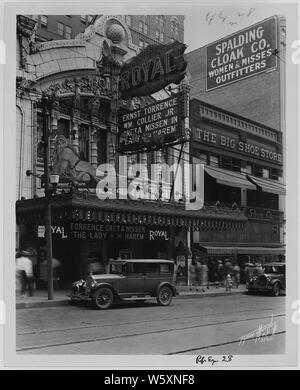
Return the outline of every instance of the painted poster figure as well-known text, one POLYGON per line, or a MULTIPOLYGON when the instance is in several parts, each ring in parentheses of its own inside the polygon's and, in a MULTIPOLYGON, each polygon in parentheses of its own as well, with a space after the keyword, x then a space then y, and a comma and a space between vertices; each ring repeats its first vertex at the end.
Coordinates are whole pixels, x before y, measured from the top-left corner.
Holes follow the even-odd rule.
POLYGON ((51 173, 59 175, 62 179, 66 179, 71 181, 75 184, 79 182, 88 182, 93 179, 97 182, 101 179, 96 176, 96 169, 88 162, 81 160, 79 155, 76 150, 72 147, 66 137, 62 135, 59 135, 56 140, 54 153, 53 158, 53 167, 51 173))

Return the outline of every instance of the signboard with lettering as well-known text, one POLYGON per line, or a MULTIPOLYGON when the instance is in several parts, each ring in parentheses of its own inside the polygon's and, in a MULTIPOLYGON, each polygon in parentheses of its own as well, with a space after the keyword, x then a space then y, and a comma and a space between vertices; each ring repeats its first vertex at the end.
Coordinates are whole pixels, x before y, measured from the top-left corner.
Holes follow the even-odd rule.
POLYGON ((208 91, 231 83, 266 71, 277 67, 277 59, 276 55, 277 45, 277 21, 275 16, 242 30, 212 44, 207 46, 206 81, 206 90, 208 91))
POLYGON ((187 46, 184 44, 176 41, 168 45, 150 45, 139 54, 128 61, 121 69, 119 90, 120 90, 122 99, 128 99, 132 97, 149 95, 162 89, 166 86, 172 83, 178 84, 184 77, 187 64, 184 58, 183 54, 187 46))
POLYGON ((229 150, 234 151, 257 158, 266 160, 277 163, 282 163, 282 154, 277 151, 272 150, 268 147, 264 147, 256 144, 252 142, 245 142, 241 140, 237 137, 227 136, 208 130, 194 127, 193 130, 193 137, 194 141, 197 141, 205 144, 209 144, 229 150))
POLYGON ((119 150, 122 153, 136 153, 139 151, 148 151, 152 149, 157 149, 185 141, 187 136, 182 126, 183 110, 181 109, 184 105, 183 99, 188 97, 183 93, 173 94, 170 98, 160 101, 139 109, 120 113, 119 118, 120 137, 119 150))
MULTIPOLYGON (((62 225, 52 225, 51 228, 52 234, 54 238, 63 239, 78 239, 101 240, 128 240, 141 241, 145 240, 150 241, 170 241, 168 228, 164 228, 153 226, 140 226, 120 224, 90 223, 74 222, 70 222, 62 225)), ((37 227, 38 238, 45 238, 45 228, 42 224, 37 227)))

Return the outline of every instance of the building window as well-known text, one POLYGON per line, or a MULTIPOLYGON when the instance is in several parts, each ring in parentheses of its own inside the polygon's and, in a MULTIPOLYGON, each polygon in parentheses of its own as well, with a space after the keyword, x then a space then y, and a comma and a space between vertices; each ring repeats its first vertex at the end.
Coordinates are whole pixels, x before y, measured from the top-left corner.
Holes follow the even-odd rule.
POLYGON ((46 27, 48 22, 48 17, 44 15, 42 15, 40 21, 41 21, 41 25, 42 27, 46 27))
POLYGON ((65 26, 65 35, 64 35, 66 39, 71 39, 72 35, 72 28, 68 26, 65 26))
POLYGON ((57 30, 59 35, 63 36, 64 34, 64 24, 63 24, 59 22, 57 24, 57 30))
POLYGON ((145 42, 144 41, 140 39, 139 42, 139 47, 140 49, 144 49, 145 45, 145 42))
POLYGON ((262 171, 262 177, 268 179, 269 179, 270 174, 269 169, 267 169, 263 168, 262 171))
POLYGON ((144 24, 141 20, 139 23, 139 31, 143 32, 144 26, 144 24))
POLYGON ((132 25, 132 17, 130 15, 126 15, 125 18, 126 23, 130 26, 132 25))
POLYGON ((160 34, 159 38, 160 42, 164 42, 164 33, 162 32, 160 32, 160 34))
POLYGON ((254 168, 254 175, 259 177, 263 177, 263 170, 261 166, 255 165, 254 168))
POLYGON ((174 37, 177 37, 179 34, 179 25, 177 21, 172 21, 171 24, 171 32, 174 37))
POLYGON ((149 30, 149 26, 146 22, 144 25, 144 34, 148 34, 149 30))
POLYGON ((163 26, 164 28, 165 20, 164 16, 160 15, 159 18, 159 24, 162 28, 163 26))
POLYGON ((209 165, 217 167, 219 166, 219 160, 218 156, 212 155, 210 155, 210 161, 209 165))
POLYGON ((271 179, 274 180, 278 180, 279 178, 279 173, 277 169, 271 169, 271 179))
POLYGON ((158 41, 160 37, 160 34, 158 30, 156 30, 155 33, 155 37, 158 41))

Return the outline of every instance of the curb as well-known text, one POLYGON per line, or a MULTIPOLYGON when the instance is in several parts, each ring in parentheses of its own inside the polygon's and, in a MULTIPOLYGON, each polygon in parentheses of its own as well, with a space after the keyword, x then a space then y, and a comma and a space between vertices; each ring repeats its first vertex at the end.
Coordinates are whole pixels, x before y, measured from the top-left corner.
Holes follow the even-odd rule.
MULTIPOLYGON (((70 304, 69 299, 63 299, 59 300, 47 301, 49 300, 34 302, 20 302, 16 303, 16 309, 20 309, 41 308, 52 307, 65 306, 70 304)), ((175 299, 181 299, 196 298, 200 299, 208 297, 213 297, 234 295, 245 294, 246 290, 242 291, 220 292, 213 292, 204 294, 198 293, 184 292, 175 297, 175 299)))

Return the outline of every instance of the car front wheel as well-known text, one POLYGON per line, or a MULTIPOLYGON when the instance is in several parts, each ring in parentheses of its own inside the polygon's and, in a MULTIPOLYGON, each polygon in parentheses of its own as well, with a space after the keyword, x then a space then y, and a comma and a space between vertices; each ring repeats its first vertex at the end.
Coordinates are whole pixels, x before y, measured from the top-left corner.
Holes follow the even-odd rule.
POLYGON ((171 303, 173 295, 172 289, 168 286, 162 286, 159 290, 157 297, 157 301, 159 305, 163 306, 167 306, 171 303))
POLYGON ((279 283, 275 283, 273 286, 272 292, 273 296, 278 297, 280 292, 280 288, 279 283))
POLYGON ((108 309, 113 303, 113 293, 111 289, 107 287, 104 287, 99 289, 94 293, 93 298, 93 302, 96 308, 101 309, 108 309))

